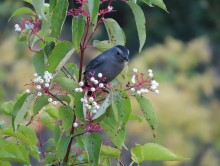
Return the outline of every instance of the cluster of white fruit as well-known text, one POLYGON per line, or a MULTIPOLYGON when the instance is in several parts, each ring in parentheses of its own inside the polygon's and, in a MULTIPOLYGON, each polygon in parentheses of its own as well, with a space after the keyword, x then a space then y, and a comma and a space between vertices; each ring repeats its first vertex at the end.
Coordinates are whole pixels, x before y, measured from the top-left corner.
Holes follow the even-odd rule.
POLYGON ((96 100, 95 102, 93 97, 89 97, 88 99, 86 98, 81 98, 81 102, 82 102, 85 108, 87 108, 87 110, 91 110, 91 112, 95 114, 96 112, 97 114, 97 110, 98 111, 100 107, 97 103, 96 100))
MULTIPOLYGON (((159 94, 159 90, 157 89, 159 85, 159 83, 155 80, 153 78, 153 72, 150 68, 148 71, 148 76, 149 80, 141 80, 142 82, 140 83, 141 85, 146 83, 148 82, 151 84, 146 88, 139 88, 142 86, 137 85, 139 86, 135 86, 130 89, 132 93, 137 93, 139 95, 146 93, 150 92, 148 91, 156 92, 154 93, 159 94)), ((134 75, 132 77, 131 81, 134 85, 136 84, 136 80, 137 74, 136 74, 138 70, 135 68, 133 68, 134 75)), ((139 85, 139 82, 138 83, 139 85)))
MULTIPOLYGON (((50 87, 50 83, 53 78, 52 74, 47 71, 46 72, 45 70, 44 75, 43 77, 37 75, 39 74, 35 73, 34 74, 34 78, 33 80, 34 84, 36 87, 37 96, 39 96, 39 97, 43 95, 43 91, 49 88, 50 87)), ((53 99, 52 98, 48 98, 48 102, 52 103, 53 105, 57 105, 57 101, 53 101, 53 99)), ((31 93, 30 89, 26 89, 26 93, 31 93)))
MULTIPOLYGON (((103 88, 104 86, 104 84, 100 82, 101 81, 94 79, 96 78, 92 77, 90 78, 91 84, 92 82, 95 86, 94 87, 90 87, 89 91, 94 92, 95 92, 97 88, 103 88)), ((84 84, 84 82, 79 82, 79 86, 81 87, 75 88, 75 92, 83 92, 83 88, 82 88, 84 84)), ((98 78, 102 78, 103 77, 102 73, 98 73, 98 78)))
POLYGON ((15 24, 15 26, 14 27, 16 32, 21 32, 21 26, 20 28, 19 24, 15 24))

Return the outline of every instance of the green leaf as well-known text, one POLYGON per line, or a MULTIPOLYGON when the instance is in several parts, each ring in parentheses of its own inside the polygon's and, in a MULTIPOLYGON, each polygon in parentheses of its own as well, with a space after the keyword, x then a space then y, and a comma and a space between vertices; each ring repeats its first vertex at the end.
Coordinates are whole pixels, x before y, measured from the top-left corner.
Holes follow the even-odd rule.
POLYGON ((6 161, 0 161, 0 165, 3 166, 11 166, 10 162, 6 161))
POLYGON ((43 107, 49 103, 48 100, 48 96, 41 96, 40 98, 39 96, 33 106, 33 115, 39 114, 38 113, 43 107))
POLYGON ((64 77, 56 77, 55 79, 54 77, 54 82, 59 83, 61 87, 62 90, 67 90, 72 96, 73 94, 73 92, 76 87, 78 87, 78 84, 74 83, 72 79, 64 77))
POLYGON ((131 148, 130 152, 131 150, 131 157, 133 161, 139 164, 140 163, 144 160, 143 151, 142 146, 138 144, 135 144, 137 145, 133 148, 131 148))
POLYGON ((13 108, 12 119, 12 125, 14 130, 16 130, 19 126, 20 124, 24 119, 25 114, 29 111, 29 108, 31 103, 35 96, 35 94, 23 94, 17 101, 14 106, 13 108))
POLYGON ((146 22, 144 14, 140 6, 136 4, 131 2, 127 2, 127 3, 130 7, 131 8, 134 15, 137 28, 140 45, 139 47, 139 51, 140 53, 142 49, 146 40, 146 28, 145 26, 146 22))
POLYGON ((54 119, 52 118, 47 114, 39 114, 40 116, 40 120, 42 123, 43 124, 51 130, 53 131, 55 126, 54 119))
POLYGON ((57 3, 57 0, 50 0, 49 4, 50 2, 50 12, 54 12, 53 11, 57 3))
POLYGON ((125 92, 121 90, 116 90, 112 92, 112 104, 114 103, 114 105, 112 105, 112 107, 114 115, 115 116, 116 112, 118 115, 116 116, 121 117, 119 118, 118 119, 118 124, 117 121, 116 117, 115 120, 116 118, 116 122, 117 124, 119 129, 120 129, 120 128, 125 126, 129 118, 131 111, 131 106, 130 99, 126 92, 125 92), (117 108, 114 108, 115 107, 117 108))
POLYGON ((43 110, 46 112, 47 112, 50 117, 57 120, 59 119, 58 112, 57 108, 53 106, 47 106, 49 107, 45 107, 47 108, 43 110))
POLYGON ((67 106, 61 106, 59 109, 59 118, 62 122, 62 126, 65 132, 68 133, 69 133, 70 129, 72 126, 74 116, 73 109, 71 107, 67 106))
MULTIPOLYGON (((54 41, 50 41, 49 43, 49 40, 46 44, 46 46, 44 48, 44 52, 47 57, 49 57, 51 53, 55 46, 55 42, 54 41)), ((45 39, 46 40, 49 38, 45 39)))
POLYGON ((43 18, 46 19, 46 17, 44 13, 44 8, 45 0, 32 0, 33 5, 38 14, 43 18))
POLYGON ((68 0, 58 0, 53 12, 52 17, 52 30, 53 34, 57 39, 60 34, 66 17, 66 12, 68 8, 68 0))
POLYGON ((122 29, 119 25, 114 19, 108 18, 109 19, 104 19, 104 24, 106 28, 110 42, 111 43, 113 43, 115 45, 125 45, 126 39, 125 35, 122 29))
POLYGON ((35 70, 35 72, 39 75, 43 76, 44 72, 44 53, 42 52, 39 52, 35 53, 35 54, 32 59, 32 62, 34 66, 35 70))
POLYGON ((15 103, 12 101, 8 101, 10 102, 6 102, 1 105, 0 110, 2 112, 7 115, 11 115, 13 108, 15 103))
POLYGON ((80 45, 81 39, 83 35, 85 24, 85 23, 84 19, 82 15, 78 15, 80 16, 73 17, 72 20, 72 42, 78 53, 79 51, 80 53, 80 45))
POLYGON ((73 48, 71 43, 69 42, 62 42, 58 44, 57 44, 53 50, 50 56, 49 57, 47 64, 46 70, 50 72, 51 73, 55 73, 53 72, 57 73, 70 57, 73 53, 75 49, 73 48))
POLYGON ((79 92, 75 92, 74 95, 74 106, 75 112, 77 119, 79 122, 84 124, 85 123, 83 109, 83 105, 81 101, 81 97, 82 98, 84 97, 84 93, 79 92))
POLYGON ((36 145, 38 141, 35 130, 32 128, 22 125, 21 125, 18 130, 17 132, 18 132, 22 134, 27 137, 27 138, 31 140, 32 144, 32 145, 36 145))
POLYGON ((7 142, 4 140, 0 138, 0 161, 11 161, 23 163, 28 164, 30 163, 29 155, 26 149, 21 145, 17 143, 7 142))
POLYGON ((122 152, 118 149, 114 148, 110 146, 102 145, 101 148, 100 155, 102 156, 113 157, 119 159, 120 157, 120 153, 122 152))
POLYGON ((11 16, 8 21, 10 21, 10 20, 12 17, 24 14, 34 14, 34 13, 30 8, 26 7, 22 7, 22 8, 17 9, 11 16))
POLYGON ((48 153, 45 157, 45 164, 49 166, 50 165, 58 165, 56 156, 54 154, 50 153, 48 153))
POLYGON ((158 144, 152 143, 148 143, 143 146, 143 152, 144 160, 159 160, 174 161, 187 160, 187 158, 183 158, 171 152, 171 151, 164 147, 158 144))
POLYGON ((95 47, 102 52, 103 52, 113 47, 115 45, 108 40, 103 41, 95 40, 93 42, 93 46, 95 47))
POLYGON ((144 116, 151 128, 153 132, 153 136, 155 137, 155 135, 156 137, 155 132, 157 128, 158 122, 158 118, 156 113, 155 113, 151 104, 149 101, 150 100, 148 100, 142 96, 136 95, 136 98, 140 106, 142 113, 143 111, 144 116))
POLYGON ((83 142, 88 155, 88 160, 91 166, 96 166, 98 165, 99 157, 101 146, 102 139, 102 135, 98 133, 88 133, 84 135, 82 139, 83 142))
POLYGON ((136 114, 131 113, 129 117, 129 120, 138 121, 139 122, 143 122, 143 118, 140 116, 136 114))
POLYGON ((54 140, 56 145, 57 144, 61 136, 62 130, 61 132, 60 125, 55 125, 54 132, 53 130, 54 136, 54 140))
POLYGON ((98 14, 99 10, 100 0, 89 0, 88 3, 89 12, 90 16, 90 21, 93 27, 94 25, 94 28, 97 22, 98 14))
POLYGON ((145 3, 151 7, 153 7, 153 5, 157 6, 166 11, 167 12, 168 12, 166 6, 163 1, 164 0, 140 0, 145 3))
POLYGON ((66 137, 61 137, 57 145, 56 152, 57 156, 55 156, 59 159, 63 159, 66 153, 69 142, 70 142, 71 136, 64 136, 66 137))
POLYGON ((69 105, 71 101, 71 98, 67 95, 56 95, 61 101, 65 102, 69 105))
MULTIPOLYGON (((101 127, 105 130, 107 134, 112 141, 115 146, 119 149, 121 149, 124 143, 125 137, 125 128, 121 128, 120 130, 116 130, 113 126, 112 128, 112 124, 108 124, 110 123, 110 119, 109 122, 102 122, 100 123, 101 127)), ((116 122, 112 120, 112 123, 114 123, 116 122)))
POLYGON ((94 120, 98 118, 104 114, 109 106, 110 106, 111 102, 111 99, 110 94, 109 94, 104 101, 101 106, 97 113, 94 115, 92 119, 94 120))

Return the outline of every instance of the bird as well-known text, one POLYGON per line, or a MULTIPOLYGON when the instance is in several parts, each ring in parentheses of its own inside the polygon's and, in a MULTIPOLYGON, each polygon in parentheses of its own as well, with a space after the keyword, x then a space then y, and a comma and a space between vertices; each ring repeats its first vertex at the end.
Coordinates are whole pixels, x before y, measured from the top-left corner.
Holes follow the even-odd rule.
POLYGON ((129 61, 129 50, 125 46, 119 45, 117 45, 105 51, 99 55, 89 62, 89 64, 87 65, 83 74, 84 74, 84 79, 85 83, 89 81, 87 80, 90 79, 92 74, 95 79, 98 80, 98 74, 101 73, 105 79, 103 79, 103 83, 107 84, 108 83, 115 79, 120 73, 123 69, 125 65, 125 62, 129 61))

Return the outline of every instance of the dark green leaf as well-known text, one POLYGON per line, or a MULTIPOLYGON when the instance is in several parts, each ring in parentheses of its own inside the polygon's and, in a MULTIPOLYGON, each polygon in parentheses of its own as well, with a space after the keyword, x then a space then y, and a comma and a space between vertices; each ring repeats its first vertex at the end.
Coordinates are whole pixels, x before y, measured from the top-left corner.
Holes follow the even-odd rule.
POLYGON ((35 70, 35 71, 37 74, 42 76, 44 72, 44 66, 45 68, 44 59, 44 53, 42 52, 37 52, 33 57, 32 62, 34 66, 35 70))
POLYGON ((68 133, 69 133, 70 129, 72 126, 74 116, 73 109, 71 107, 67 106, 61 106, 59 109, 59 119, 62 120, 62 126, 65 132, 68 133))
POLYGON ((58 163, 56 164, 57 160, 56 156, 51 153, 48 153, 45 158, 45 164, 49 165, 58 165, 58 163))
POLYGON ((0 161, 10 161, 19 162, 27 164, 31 163, 30 162, 29 155, 26 149, 21 145, 17 143, 7 142, 4 140, 0 138, 0 161))
POLYGON ((54 130, 55 125, 54 121, 55 120, 48 115, 49 114, 40 114, 40 120, 42 123, 43 124, 51 130, 54 130))
POLYGON ((30 8, 26 7, 23 7, 18 9, 11 15, 11 17, 9 18, 9 22, 11 18, 15 16, 17 16, 23 14, 34 14, 34 13, 30 8))
POLYGON ((34 94, 28 95, 30 94, 23 94, 17 101, 14 106, 13 108, 12 119, 12 125, 14 130, 16 130, 20 124, 24 119, 25 114, 29 111, 29 108, 31 103, 35 96, 34 94))
POLYGON ((33 5, 38 14, 43 18, 46 19, 46 17, 44 13, 44 8, 45 0, 32 0, 33 5))
POLYGON ((52 16, 52 30, 53 34, 57 39, 60 34, 62 29, 62 27, 63 25, 66 17, 66 13, 68 8, 68 0, 57 0, 57 3, 54 9, 52 16))
POLYGON ((119 25, 114 19, 108 18, 109 19, 105 19, 104 22, 108 35, 110 42, 111 43, 114 45, 125 45, 126 39, 125 35, 122 29, 119 25))
POLYGON ((158 144, 152 143, 148 143, 146 144, 141 148, 143 148, 143 152, 144 160, 164 160, 168 161, 166 160, 172 161, 187 160, 187 158, 183 158, 179 156, 176 155, 166 148, 158 144))
POLYGON ((119 159, 120 157, 120 153, 122 152, 118 149, 114 148, 110 146, 103 145, 102 144, 101 149, 100 155, 102 156, 113 157, 119 159))
POLYGON ((57 152, 57 156, 55 156, 59 159, 63 159, 66 153, 67 148, 71 138, 71 136, 64 136, 66 137, 61 137, 57 145, 56 152, 57 152))
POLYGON ((102 52, 103 52, 113 47, 115 45, 108 40, 103 41, 95 40, 93 42, 93 46, 95 47, 102 52))
POLYGON ((49 57, 51 53, 55 46, 55 42, 51 41, 52 42, 47 42, 45 47, 44 48, 44 52, 47 57, 49 57))
POLYGON ((158 122, 158 118, 156 113, 155 113, 151 104, 149 101, 150 100, 148 100, 142 96, 136 95, 136 98, 144 115, 145 118, 153 131, 153 135, 155 138, 155 135, 156 137, 155 132, 157 128, 158 122))
POLYGON ((84 19, 82 15, 78 15, 80 16, 73 17, 72 20, 72 42, 74 46, 79 53, 80 50, 80 45, 81 39, 83 35, 85 24, 85 23, 84 19))
POLYGON ((127 2, 130 7, 131 8, 133 13, 134 13, 135 20, 137 28, 140 45, 139 47, 139 51, 140 53, 142 49, 146 40, 146 28, 145 26, 146 22, 144 14, 140 6, 136 4, 131 2, 127 2))
POLYGON ((88 133, 83 136, 83 142, 88 155, 88 160, 91 166, 96 166, 98 165, 99 157, 101 146, 102 138, 101 134, 97 133, 88 133))
POLYGON ((42 108, 48 104, 48 96, 40 96, 42 97, 38 97, 33 106, 33 113, 34 115, 38 114, 38 113, 42 108))
POLYGON ((8 101, 10 102, 6 102, 1 105, 0 111, 7 115, 11 115, 13 108, 15 103, 12 101, 8 101))
POLYGON ((84 97, 84 93, 79 92, 75 92, 74 95, 74 105, 75 113, 77 118, 80 123, 85 123, 83 109, 83 105, 81 101, 81 97, 82 98, 84 97))
POLYGON ((58 44, 57 44, 55 48, 53 50, 50 56, 49 57, 46 70, 50 72, 51 73, 55 73, 53 72, 57 73, 70 57, 73 53, 74 52, 74 48, 73 48, 71 43, 69 42, 62 42, 58 44))
POLYGON ((100 0, 89 0, 88 3, 89 12, 90 16, 90 21, 93 27, 94 26, 95 26, 97 22, 98 14, 99 10, 100 0))

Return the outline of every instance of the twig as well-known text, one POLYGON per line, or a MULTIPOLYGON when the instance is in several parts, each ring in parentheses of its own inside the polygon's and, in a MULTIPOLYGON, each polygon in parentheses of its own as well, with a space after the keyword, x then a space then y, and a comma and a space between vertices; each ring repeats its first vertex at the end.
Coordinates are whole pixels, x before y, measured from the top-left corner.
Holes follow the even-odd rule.
POLYGON ((48 91, 45 92, 47 93, 51 96, 55 98, 62 104, 65 106, 67 106, 65 103, 56 96, 50 92, 48 91))

